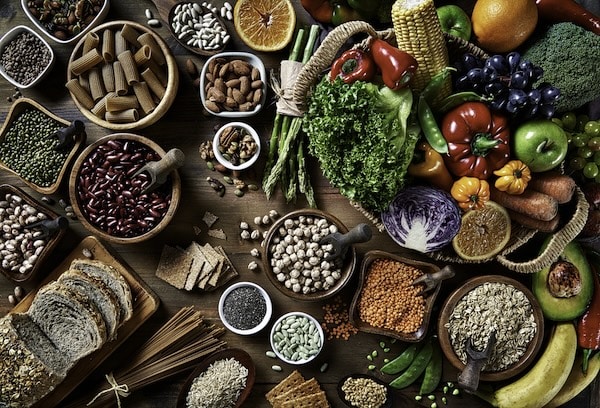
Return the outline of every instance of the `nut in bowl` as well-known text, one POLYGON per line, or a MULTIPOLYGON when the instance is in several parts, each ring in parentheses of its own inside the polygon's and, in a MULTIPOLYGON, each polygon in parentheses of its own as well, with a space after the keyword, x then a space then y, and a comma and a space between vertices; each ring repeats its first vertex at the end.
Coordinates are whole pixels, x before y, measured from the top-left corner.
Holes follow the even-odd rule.
POLYGON ((306 364, 315 359, 323 348, 325 338, 322 327, 316 319, 310 315, 303 312, 289 312, 280 317, 273 325, 271 330, 270 337, 271 348, 278 358, 289 364, 296 365, 306 364))
POLYGON ((251 282, 238 282, 228 287, 223 293, 220 298, 218 306, 219 317, 226 328, 235 333, 241 335, 252 335, 257 333, 266 327, 269 322, 272 315, 272 304, 269 294, 260 286, 251 282))
POLYGON ((221 127, 216 133, 212 144, 215 157, 219 163, 231 170, 242 170, 247 169, 253 165, 257 160, 260 154, 261 146, 260 138, 254 128, 249 125, 242 122, 231 122, 221 127))

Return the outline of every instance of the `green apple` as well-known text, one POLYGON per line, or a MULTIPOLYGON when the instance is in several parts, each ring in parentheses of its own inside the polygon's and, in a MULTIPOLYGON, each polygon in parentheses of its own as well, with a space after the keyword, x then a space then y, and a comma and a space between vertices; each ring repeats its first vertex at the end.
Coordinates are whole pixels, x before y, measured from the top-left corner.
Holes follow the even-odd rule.
POLYGON ((566 134, 562 128, 551 120, 541 119, 537 119, 528 121, 518 126, 512 137, 513 152, 516 158, 520 160, 529 167, 532 172, 542 172, 547 171, 556 167, 565 159, 568 149, 568 139, 566 134))
POLYGON ((457 5, 449 4, 440 7, 436 9, 438 17, 439 18, 442 30, 447 33, 463 39, 467 41, 469 40, 471 36, 472 26, 470 18, 462 8, 457 5))

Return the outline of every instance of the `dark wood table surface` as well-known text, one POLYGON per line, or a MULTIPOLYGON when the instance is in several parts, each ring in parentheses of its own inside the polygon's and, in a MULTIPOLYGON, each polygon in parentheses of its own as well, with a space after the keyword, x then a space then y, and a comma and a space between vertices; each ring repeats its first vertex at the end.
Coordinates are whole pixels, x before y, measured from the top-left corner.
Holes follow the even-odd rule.
MULTIPOLYGON (((294 301, 275 290, 262 271, 250 271, 246 266, 254 259, 249 253, 260 242, 242 240, 239 235, 239 223, 244 220, 251 224, 256 216, 263 216, 273 208, 281 214, 307 206, 302 196, 294 203, 287 204, 279 192, 268 201, 262 191, 250 192, 240 198, 229 188, 223 197, 219 197, 206 182, 206 176, 214 176, 197 152, 200 144, 214 135, 215 127, 226 123, 224 119, 206 116, 191 80, 185 72, 185 62, 190 57, 200 68, 206 59, 191 55, 175 42, 164 23, 157 31, 168 43, 177 59, 180 71, 180 84, 174 104, 163 118, 150 127, 133 132, 151 138, 166 150, 177 147, 186 154, 185 164, 180 170, 183 189, 181 205, 170 225, 158 236, 146 242, 133 245, 109 245, 156 293, 161 301, 159 310, 108 359, 103 366, 89 375, 92 380, 100 378, 114 366, 127 359, 127 355, 159 328, 165 321, 182 307, 192 305, 201 310, 206 318, 219 324, 217 304, 222 289, 207 293, 180 291, 154 276, 164 244, 186 246, 193 240, 223 247, 240 273, 238 280, 254 281, 266 288, 272 296, 275 316, 294 310, 305 311, 322 320, 324 302, 309 303, 294 301), (223 229, 227 236, 226 240, 209 237, 202 218, 207 210, 220 218, 213 227, 223 229), (197 234, 194 227, 200 227, 203 231, 197 234)), ((343 405, 336 392, 336 384, 346 374, 368 372, 366 355, 379 347, 379 342, 386 339, 360 332, 347 340, 330 340, 316 361, 299 369, 306 378, 316 377, 324 388, 333 406, 338 407, 343 405), (323 374, 319 368, 326 362, 329 366, 323 374)), ((223 338, 232 347, 244 348, 251 355, 256 365, 256 383, 246 406, 253 407, 268 406, 263 394, 292 371, 295 367, 281 363, 283 372, 274 372, 270 366, 279 363, 264 354, 270 348, 266 331, 257 336, 243 337, 227 332, 223 338)), ((51 42, 58 59, 49 77, 39 86, 22 92, 23 96, 34 99, 56 114, 68 120, 85 119, 78 110, 64 87, 67 62, 73 47, 51 42)), ((322 178, 317 162, 309 160, 310 169, 319 209, 335 214, 348 228, 367 220, 322 178)), ((122 401, 123 407, 170 407, 175 405, 179 389, 187 375, 182 374, 137 392, 122 401)), ((152 2, 144 0, 113 0, 107 20, 124 19, 146 24, 145 8, 159 16, 152 2)), ((78 221, 71 220, 69 231, 44 268, 48 272, 85 237, 90 235, 78 221)), ((24 13, 18 0, 1 0, 0 5, 0 35, 19 24, 33 26, 24 13)), ((369 243, 355 245, 360 259, 369 250, 375 249, 399 253, 403 251, 386 234, 375 231, 369 243)), ((256 128, 265 143, 268 139, 273 125, 274 107, 270 104, 258 115, 246 120, 256 128)), ((0 122, 6 118, 15 89, 6 80, 0 80, 0 122)), ((0 276, 0 315, 6 314, 12 307, 6 297, 14 291, 15 283, 0 276)), ((429 406, 430 401, 419 403, 413 399, 419 388, 411 387, 398 394, 396 407, 429 406)), ((448 406, 484 407, 484 403, 475 396, 448 397, 448 406)), ((22 188, 36 198, 41 200, 41 195, 31 190, 19 179, 4 171, 0 171, 0 183, 8 183, 22 188)), ((113 132, 86 121, 88 144, 113 132)), ((268 68, 276 68, 288 51, 259 54, 268 68)), ((262 162, 251 171, 241 175, 245 181, 261 182, 262 162)), ((574 407, 592 406, 589 389, 569 405, 574 407)), ((310 20, 298 0, 293 0, 300 25, 310 20)), ((250 51, 234 34, 228 49, 250 51)), ((457 373, 445 363, 444 381, 455 381, 457 373)), ((342 294, 349 304, 356 283, 354 279, 342 294)), ((68 198, 67 182, 63 184, 53 199, 68 198)), ((387 355, 393 358, 401 348, 397 342, 387 355)), ((438 300, 439 304, 455 282, 450 281, 438 300)), ((36 287, 36 281, 23 284, 27 292, 36 287)), ((213 5, 219 6, 224 3, 220 0, 213 0, 213 5)), ((60 213, 61 208, 56 204, 52 207, 60 213)), ((228 23, 229 31, 234 32, 232 23, 228 23)))

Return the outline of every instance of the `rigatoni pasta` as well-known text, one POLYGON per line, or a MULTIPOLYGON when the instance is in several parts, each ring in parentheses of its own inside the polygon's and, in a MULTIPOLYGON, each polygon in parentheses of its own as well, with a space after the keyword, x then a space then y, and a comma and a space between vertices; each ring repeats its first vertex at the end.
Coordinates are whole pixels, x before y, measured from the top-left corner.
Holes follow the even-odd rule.
POLYGON ((105 107, 107 112, 116 112, 134 108, 139 108, 140 104, 136 95, 131 95, 121 96, 116 95, 105 98, 105 107))
POLYGON ((128 109, 123 111, 113 112, 108 112, 108 110, 105 114, 105 118, 108 122, 121 123, 127 123, 136 122, 139 118, 139 113, 137 109, 128 109))
POLYGON ((86 36, 84 41, 82 50, 82 54, 85 54, 89 51, 98 47, 100 40, 99 36, 94 32, 89 32, 86 36))
POLYGON ((150 61, 151 57, 152 56, 150 47, 148 45, 144 45, 134 54, 134 58, 136 65, 141 66, 145 64, 149 61, 150 61))
POLYGON ((104 97, 106 93, 106 91, 103 84, 102 79, 101 73, 99 68, 93 68, 88 71, 88 76, 90 88, 90 92, 92 99, 96 102, 104 97))
POLYGON ((112 62, 107 64, 103 64, 101 68, 102 78, 105 89, 108 92, 115 92, 115 79, 114 66, 112 62))
POLYGON ((129 86, 125 77, 125 74, 123 70, 119 61, 115 61, 113 64, 113 70, 115 81, 115 92, 119 95, 124 95, 128 93, 129 86))
POLYGON ((139 36, 137 40, 142 45, 148 45, 151 50, 152 58, 157 64, 162 66, 167 62, 158 44, 155 39, 152 35, 148 33, 144 33, 139 36))
POLYGON ((73 74, 78 76, 94 67, 102 62, 103 58, 97 48, 94 48, 89 51, 78 58, 72 62, 71 67, 71 71, 73 74))
POLYGON ((91 109, 94 105, 94 102, 88 91, 81 86, 77 78, 74 78, 66 83, 66 87, 71 93, 76 100, 83 106, 87 109, 91 109))
POLYGON ((114 32, 110 29, 105 29, 102 33, 102 55, 105 63, 109 63, 114 61, 115 55, 115 41, 114 32))
POLYGON ((133 85, 133 89, 141 108, 143 112, 147 115, 154 111, 156 105, 153 99, 147 84, 144 82, 139 82, 133 85))
POLYGON ((152 92, 160 101, 164 97, 166 90, 160 81, 156 76, 152 70, 147 67, 141 74, 142 78, 147 84, 149 88, 152 92))
POLYGON ((128 84, 131 85, 139 81, 139 72, 136 64, 132 54, 130 50, 126 50, 117 56, 118 59, 121 64, 121 67, 125 75, 128 84))
POLYGON ((117 55, 129 48, 127 40, 122 36, 122 30, 117 30, 114 37, 115 39, 115 55, 117 55))

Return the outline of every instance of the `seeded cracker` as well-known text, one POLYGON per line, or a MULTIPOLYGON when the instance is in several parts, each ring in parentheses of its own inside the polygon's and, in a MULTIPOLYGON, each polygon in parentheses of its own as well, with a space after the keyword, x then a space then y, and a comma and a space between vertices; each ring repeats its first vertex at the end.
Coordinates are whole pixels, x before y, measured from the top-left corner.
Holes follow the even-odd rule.
POLYGON ((201 247, 204 255, 207 261, 211 265, 212 269, 210 273, 200 278, 198 285, 199 289, 205 289, 208 282, 213 273, 219 269, 219 264, 221 263, 222 259, 221 255, 209 244, 207 243, 201 247))
POLYGON ((210 228, 214 225, 216 221, 220 218, 210 212, 206 211, 203 216, 203 220, 206 225, 210 228))
POLYGON ((320 392, 313 394, 308 395, 289 401, 283 403, 281 407, 284 408, 328 408, 331 406, 327 400, 326 395, 324 391, 320 391, 320 392))
POLYGON ((283 404, 289 401, 293 401, 298 399, 309 395, 316 394, 322 391, 319 384, 315 378, 310 379, 300 384, 286 392, 274 398, 272 404, 274 408, 283 408, 283 404))
POLYGON ((222 229, 211 229, 208 231, 208 235, 212 237, 224 240, 227 240, 227 236, 226 235, 222 229))
POLYGON ((305 380, 298 370, 294 370, 293 372, 280 382, 265 395, 266 399, 272 404, 274 399, 278 396, 283 394, 304 382, 305 380))
POLYGON ((194 257, 189 252, 165 244, 162 251, 161 256, 156 272, 156 276, 170 284, 178 289, 183 289, 186 283, 194 257))
POLYGON ((206 262, 204 255, 198 243, 193 240, 190 245, 185 250, 193 256, 193 261, 191 265, 190 270, 185 285, 185 289, 189 291, 193 290, 196 285, 203 270, 204 265, 206 262))

